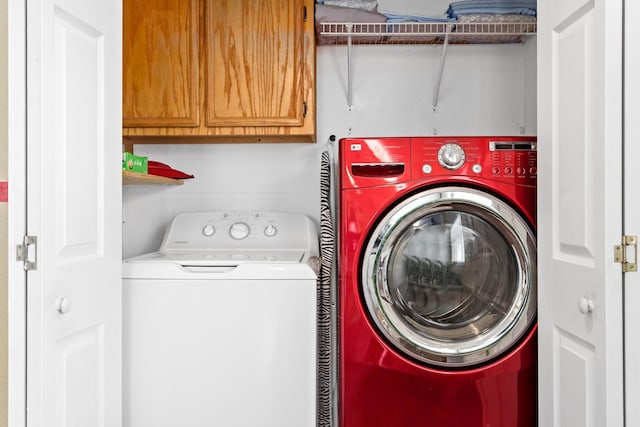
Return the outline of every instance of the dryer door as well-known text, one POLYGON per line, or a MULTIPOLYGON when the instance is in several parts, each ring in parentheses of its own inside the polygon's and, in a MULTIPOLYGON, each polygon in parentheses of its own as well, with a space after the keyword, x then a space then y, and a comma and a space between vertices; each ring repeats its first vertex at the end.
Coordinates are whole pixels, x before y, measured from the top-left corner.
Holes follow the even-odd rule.
POLYGON ((441 187, 427 190, 401 202, 383 217, 369 238, 362 264, 362 284, 367 309, 376 326, 393 346, 410 357, 429 364, 447 367, 466 367, 486 362, 505 352, 527 332, 534 322, 536 311, 536 245, 534 232, 521 215, 503 201, 487 193, 470 188, 456 187, 441 187))

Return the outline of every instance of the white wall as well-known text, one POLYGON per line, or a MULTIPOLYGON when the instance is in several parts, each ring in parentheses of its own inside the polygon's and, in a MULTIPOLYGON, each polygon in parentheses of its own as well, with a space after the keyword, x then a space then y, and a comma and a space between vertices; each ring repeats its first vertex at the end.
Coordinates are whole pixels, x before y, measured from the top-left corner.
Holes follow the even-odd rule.
POLYGON ((319 169, 321 151, 334 148, 328 137, 446 135, 536 135, 536 113, 535 38, 522 45, 449 45, 437 108, 431 106, 442 46, 416 45, 361 45, 352 47, 353 108, 350 112, 347 105, 347 50, 345 46, 317 46, 317 144, 176 144, 136 145, 135 152, 195 175, 195 180, 186 180, 183 186, 124 186, 123 191, 123 256, 128 257, 156 250, 160 243, 166 224, 179 212, 209 210, 285 210, 305 213, 317 220, 319 216, 319 169))

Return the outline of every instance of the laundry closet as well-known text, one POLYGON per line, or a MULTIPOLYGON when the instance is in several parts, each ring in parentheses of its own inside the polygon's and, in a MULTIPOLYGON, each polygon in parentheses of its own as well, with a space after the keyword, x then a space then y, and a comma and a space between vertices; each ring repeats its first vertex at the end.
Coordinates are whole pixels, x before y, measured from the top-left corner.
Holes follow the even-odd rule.
MULTIPOLYGON (((506 27, 513 35, 467 37, 453 34, 443 43, 443 35, 455 29, 444 19, 437 25, 413 29, 401 23, 397 28, 372 25, 354 29, 353 37, 345 36, 345 26, 333 26, 329 23, 357 19, 361 22, 386 19, 384 15, 371 12, 359 18, 354 8, 345 16, 328 14, 335 11, 331 5, 318 4, 314 22, 315 62, 315 106, 306 106, 315 118, 315 139, 311 144, 306 135, 285 135, 281 141, 272 136, 260 142, 214 136, 207 139, 205 144, 191 143, 207 137, 177 136, 139 136, 145 132, 153 134, 154 128, 145 123, 146 129, 126 122, 131 109, 125 97, 125 141, 138 154, 194 175, 179 185, 123 185, 123 257, 127 258, 156 250, 161 243, 166 225, 177 214, 182 212, 276 210, 304 213, 320 224, 320 160, 323 152, 328 152, 330 161, 336 163, 338 154, 337 139, 344 138, 417 136, 496 136, 535 137, 536 133, 536 52, 535 18, 529 21, 532 25, 506 27), (361 36, 362 31, 395 32, 395 36, 361 36), (442 32, 406 37, 407 31, 442 32)), ((377 2, 377 11, 393 11, 397 15, 444 16, 451 1, 382 0, 377 2)), ((318 390, 321 395, 331 395, 324 383, 318 390)), ((215 69, 210 84, 219 89, 215 69)), ((195 127, 196 134, 210 131, 195 127)), ((205 11, 205 27, 210 23, 205 11)), ((317 409, 326 415, 327 407, 317 409)))
MULTIPOLYGON (((256 119, 239 132, 237 122, 216 122, 223 130, 214 135, 202 125, 189 122, 190 132, 168 132, 122 131, 119 74, 122 44, 120 4, 90 0, 47 0, 28 6, 17 0, 9 0, 9 152, 12 159, 9 181, 9 245, 19 242, 18 260, 9 264, 9 415, 16 425, 45 425, 53 418, 75 417, 83 426, 98 418, 108 425, 118 425, 122 408, 122 324, 121 261, 159 249, 167 226, 178 213, 276 211, 307 215, 317 228, 323 196, 321 166, 338 164, 338 141, 404 137, 427 143, 435 137, 515 136, 532 149, 532 138, 549 145, 538 153, 538 209, 539 275, 545 285, 538 311, 540 354, 540 425, 622 425, 640 418, 632 402, 639 393, 635 361, 640 351, 633 326, 640 324, 633 303, 638 297, 623 285, 638 281, 633 260, 639 214, 621 202, 634 199, 633 187, 619 185, 639 180, 631 159, 637 158, 636 146, 622 143, 638 133, 632 116, 624 117, 624 111, 636 111, 633 81, 623 87, 622 76, 637 75, 637 46, 623 15, 640 16, 640 10, 629 0, 562 1, 538 0, 547 11, 534 32, 527 30, 516 43, 446 43, 386 43, 399 34, 363 43, 358 30, 349 38, 343 26, 322 35, 337 43, 297 41, 283 63, 294 58, 297 68, 282 78, 301 90, 269 123, 256 119), (121 180, 119 157, 122 148, 184 172, 194 178, 168 183, 121 180), (249 133, 259 127, 285 128, 294 123, 301 132, 249 133), (66 162, 82 151, 90 162, 66 162), (300 52, 315 53, 301 61, 300 52)), ((378 0, 378 8, 409 14, 443 14, 450 0, 378 0)), ((203 95, 225 81, 204 73, 207 67, 225 67, 224 58, 200 56, 201 63, 185 78, 211 82, 198 88, 203 95)), ((184 1, 195 23, 213 23, 232 31, 231 24, 203 9, 204 0, 184 1)), ((216 37, 180 41, 201 52, 216 37)), ((310 19, 313 0, 298 0, 308 8, 286 16, 310 19)), ((190 105, 201 119, 214 123, 221 117, 206 116, 204 104, 190 105)), ((299 36, 300 24, 286 18, 280 23, 299 36)), ((460 157, 456 147, 448 147, 449 164, 458 164, 460 157)), ((160 82, 169 77, 149 68, 150 75, 160 82)), ((194 89, 175 81, 176 94, 194 89)), ((155 123, 137 123, 132 128, 154 128, 155 123)), ((263 105, 281 105, 267 96, 263 105)), ((273 223, 260 229, 271 234, 273 223)), ((215 105, 223 111, 238 106, 215 105)), ((235 233, 246 235, 241 223, 235 233)), ((219 0, 216 5, 238 4, 219 0)), ((502 148, 514 142, 500 141, 502 148)))
MULTIPOLYGON (((154 251, 160 246, 166 226, 175 215, 183 212, 275 210, 304 213, 320 224, 320 156, 327 151, 330 163, 336 164, 339 138, 419 136, 507 136, 536 140, 536 51, 535 18, 526 23, 503 28, 516 34, 470 37, 453 34, 443 41, 444 34, 454 32, 455 27, 443 19, 441 23, 413 29, 401 23, 395 27, 369 25, 355 28, 353 37, 345 35, 345 27, 330 24, 356 18, 361 22, 385 17, 372 12, 359 18, 352 13, 344 17, 326 15, 335 10, 329 5, 318 4, 314 23, 315 61, 314 89, 315 106, 307 105, 309 116, 303 126, 309 128, 308 120, 316 118, 310 142, 308 135, 284 135, 280 140, 272 135, 257 141, 217 135, 193 137, 186 134, 213 132, 201 125, 169 137, 149 124, 128 119, 127 85, 124 92, 125 146, 150 160, 163 162, 195 176, 179 185, 123 185, 123 257, 127 258, 154 251), (375 35, 367 38, 360 35, 363 31, 394 32, 395 36, 375 35), (423 32, 411 38, 406 36, 407 31, 423 32)), ((450 1, 386 1, 377 1, 377 9, 408 15, 444 17, 450 1)), ((318 387, 320 426, 338 417, 335 408, 327 408, 327 400, 337 389, 322 382, 318 387)), ((530 421, 535 404, 524 404, 518 419, 530 421)), ((328 373, 326 364, 318 367, 322 377, 335 375, 335 369, 328 373)), ((502 31, 494 27, 473 26, 471 31, 502 31)), ((534 369, 529 366, 525 375, 534 379, 534 369)), ((528 387, 527 395, 535 394, 535 387, 528 387)), ((214 71, 211 86, 218 88, 214 71)), ((205 11, 205 26, 210 23, 205 11)))
MULTIPOLYGON (((621 164, 610 158, 625 159, 622 150, 622 57, 627 77, 635 72, 630 57, 634 35, 623 37, 622 22, 638 12, 630 1, 563 2, 543 2, 547 9, 545 26, 534 36, 524 36, 521 43, 493 44, 449 44, 444 53, 442 44, 402 44, 362 43, 316 45, 315 95, 316 143, 259 143, 177 144, 154 143, 153 138, 135 146, 135 152, 193 173, 196 178, 182 186, 124 186, 123 191, 123 256, 133 256, 158 247, 164 226, 177 212, 219 209, 278 209, 305 213, 319 221, 320 176, 319 169, 321 152, 328 151, 336 161, 333 139, 370 137, 507 135, 537 136, 554 145, 540 162, 544 227, 559 234, 543 236, 542 278, 547 284, 540 301, 548 320, 540 336, 549 352, 540 361, 551 374, 540 379, 540 390, 557 390, 564 400, 544 403, 541 422, 607 425, 621 422, 624 413, 633 421, 639 417, 633 404, 623 408, 623 402, 638 393, 634 379, 623 382, 623 365, 627 376, 635 372, 632 356, 638 352, 631 335, 635 310, 627 298, 624 316, 622 306, 624 281, 637 280, 609 267, 615 262, 625 264, 621 203, 621 164), (574 282, 580 266, 583 280, 564 294, 562 283, 574 282), (626 323, 626 365, 622 348, 623 317, 626 323), (575 270, 554 269, 558 259, 575 270), (549 73, 537 76, 541 58, 543 67, 549 73), (594 199, 591 188, 598 189, 600 198, 594 199), (614 209, 612 217, 601 206, 614 209), (584 159, 584 163, 563 160, 584 159), (604 168, 600 161, 610 161, 604 168)), ((380 0, 377 7, 426 15, 445 11, 450 1, 380 0)), ((626 94, 624 108, 631 112, 638 97, 626 94)), ((635 233, 632 218, 639 217, 629 211, 624 215, 630 233, 635 233)), ((631 136, 636 120, 625 118, 625 133, 631 136)), ((635 168, 627 166, 625 182, 634 182, 628 173, 635 168)), ((635 197, 627 185, 626 201, 635 197)), ((635 152, 633 146, 626 147, 626 154, 635 152)))

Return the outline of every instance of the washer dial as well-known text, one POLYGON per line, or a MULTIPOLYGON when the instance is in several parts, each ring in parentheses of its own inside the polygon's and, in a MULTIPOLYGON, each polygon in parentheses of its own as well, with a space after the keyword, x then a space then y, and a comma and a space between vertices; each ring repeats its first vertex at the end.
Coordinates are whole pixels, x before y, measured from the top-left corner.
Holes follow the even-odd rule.
POLYGON ((465 154, 464 149, 459 145, 454 143, 450 143, 442 146, 438 153, 438 160, 441 166, 447 169, 451 170, 455 170, 459 168, 464 164, 465 160, 465 154))
POLYGON ((232 224, 229 230, 229 233, 232 238, 236 240, 241 240, 247 237, 250 233, 250 229, 249 225, 244 222, 237 222, 232 224))

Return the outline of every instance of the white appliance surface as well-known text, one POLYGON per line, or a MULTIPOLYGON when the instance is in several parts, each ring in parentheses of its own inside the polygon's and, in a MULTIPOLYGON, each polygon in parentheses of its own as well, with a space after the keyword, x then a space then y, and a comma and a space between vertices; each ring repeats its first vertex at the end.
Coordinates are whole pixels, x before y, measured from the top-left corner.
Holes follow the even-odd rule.
POLYGON ((223 426, 310 427, 316 425, 316 275, 308 264, 309 257, 318 255, 317 232, 312 222, 304 215, 272 212, 208 212, 179 214, 169 225, 160 250, 124 261, 124 425, 128 427, 223 426))

